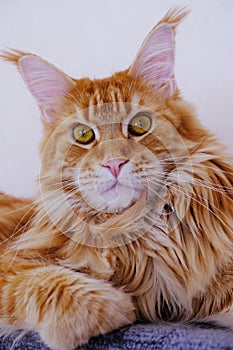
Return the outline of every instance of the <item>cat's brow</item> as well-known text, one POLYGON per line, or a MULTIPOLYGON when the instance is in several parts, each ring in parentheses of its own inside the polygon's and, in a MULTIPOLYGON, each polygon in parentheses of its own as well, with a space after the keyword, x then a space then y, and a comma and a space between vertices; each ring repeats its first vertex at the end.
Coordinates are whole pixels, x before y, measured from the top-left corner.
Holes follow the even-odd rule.
POLYGON ((121 102, 114 102, 104 103, 92 104, 95 102, 90 97, 89 108, 82 110, 78 110, 77 112, 78 116, 83 118, 83 120, 96 124, 101 124, 118 123, 125 119, 130 110, 129 106, 121 102))

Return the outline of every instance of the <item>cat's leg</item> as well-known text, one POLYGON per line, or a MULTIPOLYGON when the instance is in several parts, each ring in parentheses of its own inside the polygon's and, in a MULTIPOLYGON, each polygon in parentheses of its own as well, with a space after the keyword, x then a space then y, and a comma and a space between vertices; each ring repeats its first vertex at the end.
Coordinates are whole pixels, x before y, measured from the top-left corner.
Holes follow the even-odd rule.
POLYGON ((57 350, 60 349, 68 350, 73 348, 88 341, 90 337, 105 333, 131 323, 135 320, 134 308, 130 296, 120 290, 115 288, 110 284, 67 269, 59 266, 43 266, 45 267, 24 268, 21 272, 20 268, 9 271, 0 277, 0 327, 9 326, 37 331, 46 344, 57 350))

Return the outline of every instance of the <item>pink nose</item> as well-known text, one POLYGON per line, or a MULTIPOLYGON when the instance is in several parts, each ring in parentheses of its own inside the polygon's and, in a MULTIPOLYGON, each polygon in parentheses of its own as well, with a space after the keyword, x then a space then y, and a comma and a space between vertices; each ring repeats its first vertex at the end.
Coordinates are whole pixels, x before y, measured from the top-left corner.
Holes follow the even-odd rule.
POLYGON ((125 164, 129 161, 127 159, 119 158, 114 158, 105 163, 103 166, 109 169, 113 176, 116 177, 118 176, 124 164, 125 164))

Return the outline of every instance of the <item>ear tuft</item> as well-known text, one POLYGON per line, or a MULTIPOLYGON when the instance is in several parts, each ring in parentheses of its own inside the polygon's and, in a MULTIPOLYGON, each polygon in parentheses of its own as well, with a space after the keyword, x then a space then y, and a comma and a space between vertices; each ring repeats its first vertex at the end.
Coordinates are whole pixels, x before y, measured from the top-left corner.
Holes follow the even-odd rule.
POLYGON ((0 52, 0 59, 2 59, 9 62, 14 63, 16 65, 18 65, 18 62, 20 58, 26 55, 30 55, 30 54, 19 50, 13 49, 7 49, 9 50, 4 50, 0 52))
POLYGON ((190 12, 190 11, 186 6, 180 7, 182 6, 175 6, 177 7, 172 7, 158 23, 156 26, 156 27, 163 23, 166 23, 172 26, 173 30, 175 30, 178 25, 187 17, 190 12))
POLYGON ((144 41, 134 61, 129 70, 129 75, 135 76, 147 83, 160 93, 165 99, 173 96, 176 90, 176 86, 174 74, 175 50, 175 31, 176 27, 190 11, 183 8, 177 7, 170 10, 157 25, 153 28, 144 41))

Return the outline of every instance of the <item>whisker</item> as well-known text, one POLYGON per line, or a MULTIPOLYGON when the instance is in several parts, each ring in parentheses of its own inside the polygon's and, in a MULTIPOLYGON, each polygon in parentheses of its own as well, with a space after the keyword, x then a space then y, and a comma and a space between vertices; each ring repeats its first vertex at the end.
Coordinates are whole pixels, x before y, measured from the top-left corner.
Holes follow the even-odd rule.
POLYGON ((215 165, 208 165, 200 163, 193 163, 189 164, 186 162, 173 162, 172 160, 169 162, 165 162, 161 161, 160 163, 162 166, 169 165, 174 165, 179 169, 177 166, 179 165, 180 166, 184 165, 185 166, 189 165, 191 168, 189 169, 193 171, 194 172, 195 172, 194 170, 196 167, 201 168, 205 169, 203 170, 209 169, 214 171, 214 172, 216 171, 220 173, 233 176, 233 172, 231 171, 227 171, 220 168, 215 165))
MULTIPOLYGON (((199 200, 191 196, 187 193, 183 191, 179 188, 177 188, 181 186, 177 184, 176 185, 175 187, 174 184, 170 184, 170 188, 174 187, 172 188, 176 191, 177 191, 182 195, 187 196, 192 202, 192 200, 199 204, 206 209, 218 219, 227 229, 231 231, 231 228, 217 215, 214 211, 199 200)), ((227 218, 226 214, 222 211, 216 206, 212 203, 211 202, 211 206, 215 209, 225 217, 227 218)), ((208 199, 206 199, 200 196, 199 194, 195 193, 200 199, 208 203, 208 199)), ((153 181, 149 180, 153 183, 155 181, 151 180, 153 181)), ((158 185, 157 181, 155 184, 158 185)), ((176 193, 177 196, 177 192, 176 193)))

